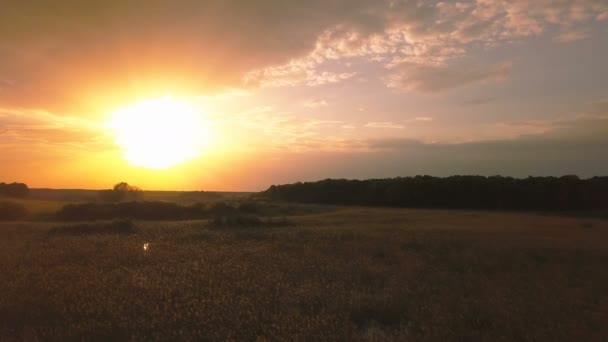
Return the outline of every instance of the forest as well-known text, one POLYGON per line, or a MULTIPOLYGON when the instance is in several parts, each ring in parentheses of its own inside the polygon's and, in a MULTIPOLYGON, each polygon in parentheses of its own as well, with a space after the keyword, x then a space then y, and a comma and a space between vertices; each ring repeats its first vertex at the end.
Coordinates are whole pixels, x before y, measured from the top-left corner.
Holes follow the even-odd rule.
POLYGON ((548 177, 530 177, 523 179, 498 176, 453 176, 444 178, 429 176, 415 176, 384 179, 356 180, 338 179, 327 179, 321 181, 272 186, 262 193, 270 199, 304 203, 403 207, 529 210, 595 210, 608 208, 608 177, 597 177, 582 179, 576 176, 548 177))

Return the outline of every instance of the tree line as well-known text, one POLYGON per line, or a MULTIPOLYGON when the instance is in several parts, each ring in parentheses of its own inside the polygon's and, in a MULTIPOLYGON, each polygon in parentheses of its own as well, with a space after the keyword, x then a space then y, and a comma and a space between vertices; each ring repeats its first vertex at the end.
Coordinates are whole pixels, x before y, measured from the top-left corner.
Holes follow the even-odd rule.
POLYGON ((23 183, 8 183, 0 182, 0 196, 10 197, 17 198, 22 198, 26 197, 29 193, 29 189, 27 185, 23 183))
POLYGON ((261 194, 271 199, 306 203, 410 207, 443 208, 494 209, 537 210, 585 210, 608 209, 608 177, 596 177, 585 179, 570 175, 559 177, 530 177, 523 179, 498 176, 454 176, 442 178, 430 176, 400 177, 395 178, 362 180, 328 179, 320 181, 280 185, 273 185, 261 194))

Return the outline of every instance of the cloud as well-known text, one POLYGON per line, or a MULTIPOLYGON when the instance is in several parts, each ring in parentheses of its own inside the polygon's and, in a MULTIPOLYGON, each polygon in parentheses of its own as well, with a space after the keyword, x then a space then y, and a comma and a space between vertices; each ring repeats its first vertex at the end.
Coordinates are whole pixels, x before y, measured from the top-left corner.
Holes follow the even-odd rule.
POLYGON ((575 30, 573 31, 569 31, 563 32, 555 38, 557 40, 561 42, 571 42, 586 39, 589 34, 589 32, 585 30, 575 30))
POLYGON ((324 107, 328 105, 327 101, 322 99, 311 99, 303 103, 303 106, 309 108, 313 108, 324 107))
MULTIPOLYGON (((14 80, 14 85, 0 92, 0 101, 6 105, 34 105, 45 108, 51 105, 74 107, 143 94, 160 93, 168 91, 183 93, 191 92, 199 93, 229 86, 242 86, 242 78, 247 72, 269 66, 284 64, 313 50, 317 37, 329 27, 344 21, 364 31, 375 25, 376 19, 364 13, 377 6, 374 1, 364 0, 326 2, 321 0, 280 2, 264 0, 254 2, 237 0, 215 1, 131 1, 127 2, 87 1, 60 1, 41 0, 34 3, 11 2, 4 5, 0 17, 0 78, 14 80)), ((326 73, 313 83, 333 82, 332 75, 326 73)))
POLYGON ((496 98, 492 97, 480 97, 478 98, 474 98, 463 102, 463 105, 468 106, 479 106, 487 104, 492 102, 496 100, 496 98))
MULTIPOLYGON (((550 149, 554 151, 575 149, 582 152, 579 148, 586 146, 608 146, 608 112, 604 115, 592 115, 582 114, 571 117, 558 118, 549 120, 523 121, 509 122, 495 124, 495 126, 504 128, 511 127, 518 128, 520 133, 510 139, 484 140, 456 143, 428 143, 418 140, 406 138, 396 138, 369 140, 370 149, 387 150, 393 150, 408 149, 414 147, 418 148, 449 149, 459 148, 479 150, 488 149, 495 149, 507 152, 514 152, 539 153, 540 157, 543 150, 550 149), (523 134, 521 132, 528 132, 523 134)), ((608 158, 604 158, 608 162, 608 158)))
POLYGON ((417 0, 335 0, 284 1, 260 0, 255 2, 242 0, 208 1, 170 0, 112 2, 97 0, 86 1, 72 0, 61 1, 41 0, 36 2, 10 1, 3 5, 0 14, 0 93, 0 106, 50 109, 56 108, 81 114, 140 96, 164 95, 168 92, 194 95, 241 87, 305 85, 314 86, 343 81, 354 76, 352 71, 325 69, 332 60, 357 57, 389 64, 405 62, 438 64, 468 53, 473 43, 489 46, 543 33, 550 26, 561 28, 579 25, 584 29, 592 21, 605 19, 608 5, 602 0, 479 0, 468 2, 441 2, 417 0))
POLYGON ((84 147, 107 143, 108 139, 101 133, 97 124, 84 119, 72 117, 58 116, 52 114, 44 111, 14 110, 0 109, 0 145, 11 145, 18 142, 21 144, 54 144, 71 145, 84 147))
POLYGON ((510 62, 486 66, 462 67, 439 65, 432 65, 418 64, 405 62, 394 67, 395 72, 387 80, 387 86, 393 88, 404 90, 412 90, 425 93, 435 93, 452 89, 480 82, 498 81, 508 78, 512 65, 510 62))
POLYGON ((345 72, 339 73, 327 71, 318 71, 314 63, 298 61, 294 61, 285 65, 281 65, 254 70, 245 74, 244 79, 244 84, 248 86, 273 87, 298 86, 296 85, 318 86, 336 83, 353 78, 358 73, 354 72, 345 72))
POLYGON ((226 113, 217 123, 216 127, 219 131, 232 133, 232 139, 229 144, 239 146, 250 151, 262 150, 279 152, 284 151, 300 152, 321 151, 343 151, 351 148, 360 149, 363 145, 357 140, 348 135, 349 129, 343 129, 350 124, 337 120, 328 120, 320 118, 304 117, 282 112, 265 106, 236 113, 226 113))
POLYGON ((366 124, 365 123, 365 127, 371 128, 390 129, 401 129, 405 128, 405 126, 397 123, 389 122, 370 122, 366 124))
MULTIPOLYGON (((605 152, 608 147, 608 117, 602 119, 598 118, 570 119, 565 123, 548 132, 523 136, 513 139, 490 140, 455 144, 441 143, 427 143, 413 139, 380 139, 363 141, 364 148, 336 151, 321 151, 309 150, 305 153, 286 153, 265 159, 264 168, 273 171, 272 177, 266 179, 255 177, 249 180, 257 182, 253 189, 263 189, 272 184, 308 181, 330 178, 355 178, 362 179, 422 175, 448 176, 459 174, 498 175, 518 177, 539 176, 561 176, 565 174, 576 174, 582 177, 589 177, 608 174, 608 158, 605 152), (596 128, 589 133, 591 126, 596 128)), ((260 163, 253 163, 249 170, 256 174, 263 174, 255 169, 260 167, 260 163)))
MULTIPOLYGON (((526 135, 511 139, 489 140, 461 143, 428 143, 411 139, 381 139, 368 141, 369 148, 379 156, 373 165, 378 168, 389 165, 394 175, 431 174, 439 175, 464 174, 482 174, 486 175, 499 174, 515 176, 579 174, 586 177, 606 174, 608 170, 608 158, 604 152, 608 147, 608 117, 602 118, 580 118, 565 120, 542 133, 526 135), (408 161, 403 163, 393 162, 398 160, 408 161)), ((361 160, 361 165, 366 164, 361 160)))
POLYGON ((608 114, 608 99, 600 99, 602 100, 598 100, 591 103, 591 107, 590 114, 600 115, 604 114, 608 114))

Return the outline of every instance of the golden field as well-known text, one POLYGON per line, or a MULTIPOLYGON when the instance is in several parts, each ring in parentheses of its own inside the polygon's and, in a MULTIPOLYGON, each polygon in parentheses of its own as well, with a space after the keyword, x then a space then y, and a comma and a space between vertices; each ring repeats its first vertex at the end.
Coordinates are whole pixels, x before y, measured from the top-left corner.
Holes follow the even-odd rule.
POLYGON ((608 221, 599 219, 499 212, 334 207, 323 213, 288 217, 268 226, 215 226, 212 221, 135 221, 131 230, 86 230, 103 222, 75 227, 74 223, 12 222, 0 223, 0 340, 7 340, 270 340, 358 340, 363 341, 408 340, 455 341, 465 340, 572 341, 602 341, 608 339, 608 247, 608 221))

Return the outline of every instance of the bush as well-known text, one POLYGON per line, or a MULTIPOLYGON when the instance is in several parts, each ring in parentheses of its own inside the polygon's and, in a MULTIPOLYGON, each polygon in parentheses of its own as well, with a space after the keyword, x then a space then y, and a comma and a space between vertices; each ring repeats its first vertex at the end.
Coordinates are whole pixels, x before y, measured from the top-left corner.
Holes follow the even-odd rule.
POLYGON ((21 204, 12 202, 8 202, 4 201, 5 202, 0 202, 0 220, 17 220, 26 218, 28 215, 28 210, 21 204))
POLYGON ((126 219, 116 220, 110 222, 90 224, 87 223, 54 227, 49 230, 49 235, 74 235, 97 234, 132 234, 136 232, 135 224, 130 220, 126 219))

